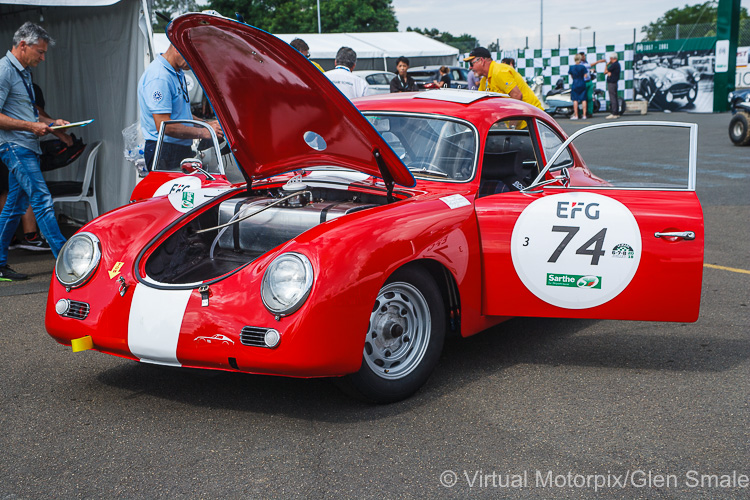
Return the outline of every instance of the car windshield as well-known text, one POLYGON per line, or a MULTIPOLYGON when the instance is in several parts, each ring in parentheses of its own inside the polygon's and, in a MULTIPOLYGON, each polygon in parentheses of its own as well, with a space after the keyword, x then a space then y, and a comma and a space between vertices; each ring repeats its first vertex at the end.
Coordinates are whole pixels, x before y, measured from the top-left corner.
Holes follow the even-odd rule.
POLYGON ((476 161, 477 148, 476 133, 468 124, 454 120, 431 117, 375 114, 366 114, 367 118, 409 169, 415 177, 421 177, 433 180, 467 181, 473 177, 476 161))

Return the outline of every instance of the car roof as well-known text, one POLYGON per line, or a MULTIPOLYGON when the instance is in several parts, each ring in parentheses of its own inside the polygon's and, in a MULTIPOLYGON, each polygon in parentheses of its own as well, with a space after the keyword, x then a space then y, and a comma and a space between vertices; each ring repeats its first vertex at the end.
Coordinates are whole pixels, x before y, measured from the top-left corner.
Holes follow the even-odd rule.
POLYGON ((538 118, 550 125, 562 136, 566 135, 548 114, 536 107, 524 102, 496 93, 454 89, 442 89, 415 93, 401 93, 385 94, 360 98, 353 101, 358 109, 362 112, 378 111, 383 112, 408 112, 449 116, 469 121, 474 124, 483 136, 496 121, 514 117, 538 118))
POLYGON ((387 74, 394 75, 394 73, 390 71, 384 70, 356 70, 351 73, 358 75, 359 76, 368 76, 374 74, 387 74))
MULTIPOLYGON (((409 67, 409 70, 422 70, 426 69, 429 70, 437 70, 443 66, 445 66, 443 65, 429 65, 427 66, 413 66, 409 67)), ((459 66, 457 66, 445 65, 447 68, 452 69, 466 69, 459 66)))

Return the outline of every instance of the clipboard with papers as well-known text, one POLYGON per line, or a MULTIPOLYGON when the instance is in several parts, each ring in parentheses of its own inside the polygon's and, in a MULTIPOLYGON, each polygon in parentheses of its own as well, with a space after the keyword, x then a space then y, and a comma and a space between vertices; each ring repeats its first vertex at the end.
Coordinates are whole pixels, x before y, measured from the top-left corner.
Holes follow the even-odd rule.
POLYGON ((50 126, 50 129, 54 130, 58 130, 85 126, 93 122, 94 120, 95 119, 91 119, 87 120, 70 123, 66 125, 50 126))

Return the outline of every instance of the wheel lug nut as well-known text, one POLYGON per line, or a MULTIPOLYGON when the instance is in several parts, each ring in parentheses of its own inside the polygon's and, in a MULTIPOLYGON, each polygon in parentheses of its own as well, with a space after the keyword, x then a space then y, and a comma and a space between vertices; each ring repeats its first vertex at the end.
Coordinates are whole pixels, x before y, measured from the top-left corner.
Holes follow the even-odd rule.
POLYGON ((402 338, 402 339, 404 343, 408 343, 410 341, 410 337, 409 339, 408 335, 404 335, 402 338))
POLYGON ((391 356, 391 352, 390 350, 386 350, 384 354, 386 358, 391 356))

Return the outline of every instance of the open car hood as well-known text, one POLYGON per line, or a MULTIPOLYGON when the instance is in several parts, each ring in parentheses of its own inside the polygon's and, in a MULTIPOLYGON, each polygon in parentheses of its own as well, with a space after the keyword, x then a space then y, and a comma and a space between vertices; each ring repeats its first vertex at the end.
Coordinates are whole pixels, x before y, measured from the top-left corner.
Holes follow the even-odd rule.
POLYGON ((238 163, 250 179, 258 179, 306 167, 329 165, 351 168, 408 187, 415 185, 414 178, 403 163, 369 122, 354 106, 314 65, 287 43, 268 33, 240 22, 209 14, 186 14, 175 19, 167 28, 167 36, 183 56, 200 82, 222 125, 224 133, 238 163))

